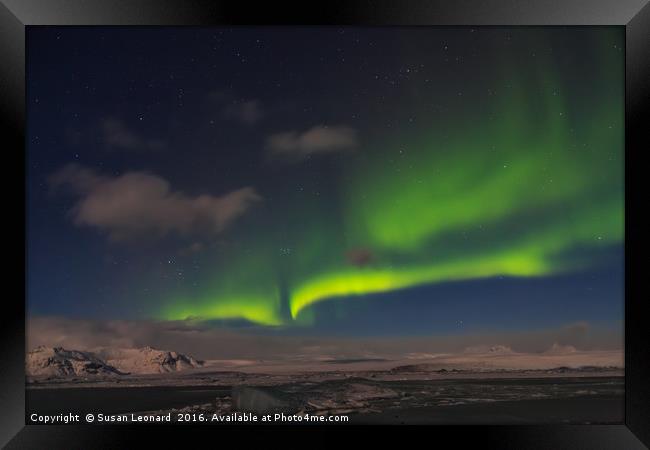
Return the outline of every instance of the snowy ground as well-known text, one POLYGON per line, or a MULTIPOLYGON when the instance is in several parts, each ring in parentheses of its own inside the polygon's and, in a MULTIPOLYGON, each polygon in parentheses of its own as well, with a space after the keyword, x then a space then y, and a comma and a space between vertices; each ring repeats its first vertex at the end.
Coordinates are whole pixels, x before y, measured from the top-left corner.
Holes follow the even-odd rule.
POLYGON ((160 414, 190 412, 221 414, 249 411, 259 414, 274 412, 323 415, 351 414, 356 422, 459 423, 473 416, 476 423, 528 423, 540 421, 582 423, 588 422, 613 423, 622 420, 623 390, 623 353, 614 351, 584 352, 569 348, 555 348, 540 354, 516 353, 504 347, 470 350, 458 354, 417 354, 398 359, 301 359, 270 361, 238 360, 218 360, 198 361, 189 356, 157 350, 108 351, 93 353, 62 349, 56 352, 41 349, 28 359, 27 396, 28 410, 55 414, 72 410, 82 413, 102 411, 109 413, 145 413, 160 414), (95 370, 109 361, 113 370, 95 370))

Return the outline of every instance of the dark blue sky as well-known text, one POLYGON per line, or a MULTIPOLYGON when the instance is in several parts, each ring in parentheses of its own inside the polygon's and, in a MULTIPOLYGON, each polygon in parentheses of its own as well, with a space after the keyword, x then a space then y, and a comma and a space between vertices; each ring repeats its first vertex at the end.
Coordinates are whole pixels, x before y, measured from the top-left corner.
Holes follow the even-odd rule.
MULTIPOLYGON (((316 240, 342 235, 336 227, 345 225, 341 204, 347 165, 346 147, 362 141, 361 158, 369 164, 380 155, 372 151, 388 142, 412 140, 429 131, 430 123, 450 123, 449 134, 469 128, 490 109, 486 97, 521 78, 516 73, 505 79, 492 69, 513 60, 522 65, 551 54, 560 78, 565 79, 569 109, 586 112, 608 78, 585 83, 603 65, 605 50, 621 60, 622 35, 615 30, 592 28, 361 29, 349 28, 282 29, 122 28, 32 27, 28 29, 28 182, 28 313, 35 316, 57 315, 98 319, 148 319, 173 297, 200 297, 237 279, 238 274, 229 275, 230 255, 272 245, 282 256, 299 250, 300 225, 277 225, 297 219, 285 212, 295 207, 318 210, 313 223, 331 218, 332 228, 316 240), (154 178, 128 178, 135 185, 156 191, 162 179, 173 193, 160 204, 145 204, 136 215, 99 202, 129 201, 127 187, 109 184, 137 172, 154 178), (291 153, 297 158, 278 163, 269 156, 270 137, 285 133, 273 151, 291 153), (52 179, 66 167, 76 168, 57 182, 52 179), (221 282, 212 281, 218 271, 228 274, 221 282), (255 189, 231 197, 224 196, 248 187, 255 189), (194 201, 202 195, 210 196, 209 204, 194 201), (300 132, 312 129, 315 133, 300 140, 300 132)), ((614 242, 580 269, 530 278, 508 276, 418 285, 404 289, 319 302, 311 307, 312 325, 290 329, 290 333, 390 335, 543 328, 584 321, 620 328, 623 315, 623 263, 621 242, 614 242)), ((280 268, 262 264, 249 270, 283 272, 280 268)), ((281 289, 289 275, 279 274, 281 289)), ((373 249, 366 259, 377 258, 373 249)))

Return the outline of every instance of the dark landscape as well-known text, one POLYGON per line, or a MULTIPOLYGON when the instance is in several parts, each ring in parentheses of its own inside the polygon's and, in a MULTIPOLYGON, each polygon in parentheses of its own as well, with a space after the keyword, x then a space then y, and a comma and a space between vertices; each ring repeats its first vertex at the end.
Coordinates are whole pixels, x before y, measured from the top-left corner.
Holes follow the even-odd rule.
POLYGON ((115 414, 138 413, 160 414, 184 412, 228 414, 236 412, 330 415, 349 415, 349 423, 421 424, 453 424, 470 423, 493 424, 539 423, 621 423, 624 416, 624 377, 605 370, 591 374, 571 371, 565 376, 555 376, 547 371, 525 371, 517 373, 499 373, 476 375, 460 373, 439 379, 391 379, 381 372, 359 377, 352 374, 330 374, 319 380, 323 375, 306 377, 291 383, 288 376, 251 375, 232 373, 218 377, 232 385, 221 384, 205 374, 182 378, 184 386, 154 385, 146 378, 134 382, 106 383, 69 382, 61 386, 49 383, 32 385, 27 389, 27 411, 50 415, 73 413, 78 414, 115 414))

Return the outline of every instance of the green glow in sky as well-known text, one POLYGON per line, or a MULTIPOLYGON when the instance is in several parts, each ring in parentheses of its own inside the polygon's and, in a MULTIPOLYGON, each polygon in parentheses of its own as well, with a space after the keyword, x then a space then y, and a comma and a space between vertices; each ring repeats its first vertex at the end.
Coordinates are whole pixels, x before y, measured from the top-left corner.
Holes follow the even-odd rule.
MULTIPOLYGON (((623 241, 623 120, 622 92, 618 87, 575 106, 569 84, 555 74, 552 63, 543 60, 541 67, 519 68, 517 83, 507 76, 496 91, 476 100, 476 109, 450 111, 444 122, 435 122, 415 133, 396 129, 391 139, 376 144, 370 139, 340 167, 335 202, 291 204, 290 225, 291 255, 280 256, 269 249, 280 247, 277 235, 260 229, 250 239, 258 251, 231 253, 201 298, 173 298, 160 315, 169 321, 193 317, 204 319, 244 319, 263 325, 287 324, 299 318, 302 311, 317 302, 402 289, 425 284, 500 276, 535 277, 570 271, 599 264, 594 252, 623 241), (346 255, 361 248, 368 256, 367 261, 355 265, 346 255)), ((602 74, 605 83, 621 82, 620 75, 602 74)))

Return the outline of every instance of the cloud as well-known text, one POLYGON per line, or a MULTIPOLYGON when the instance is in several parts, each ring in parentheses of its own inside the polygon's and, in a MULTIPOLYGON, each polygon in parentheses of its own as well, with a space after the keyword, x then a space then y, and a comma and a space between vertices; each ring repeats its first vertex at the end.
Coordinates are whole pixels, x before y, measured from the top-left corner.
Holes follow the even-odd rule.
POLYGON ((130 150, 159 150, 166 146, 164 141, 160 139, 152 139, 146 138, 127 128, 123 122, 114 118, 108 118, 102 121, 101 126, 105 143, 107 147, 130 150))
POLYGON ((248 99, 239 97, 231 90, 216 90, 209 93, 207 97, 210 103, 219 107, 222 117, 227 119, 234 120, 250 125, 257 123, 266 115, 265 111, 260 100, 256 99, 248 99))
POLYGON ((189 245, 180 249, 179 254, 184 256, 193 254, 198 253, 204 250, 204 245, 200 242, 194 242, 189 245))
POLYGON ((480 353, 491 355, 507 355, 513 353, 548 355, 550 350, 561 345, 574 350, 561 352, 568 355, 588 351, 621 351, 623 347, 622 332, 616 329, 585 327, 580 324, 569 324, 565 327, 516 332, 482 333, 411 337, 338 337, 297 335, 295 330, 287 330, 286 334, 266 333, 258 327, 238 328, 212 325, 208 322, 174 321, 167 322, 115 320, 109 321, 65 318, 61 317, 29 317, 27 324, 27 338, 29 350, 39 345, 58 346, 80 350, 91 350, 97 347, 141 347, 148 346, 187 353, 202 359, 238 358, 291 360, 298 357, 313 360, 329 358, 364 358, 370 355, 377 358, 398 359, 429 356, 443 353, 463 355, 480 353))
POLYGON ((145 172, 129 172, 113 177, 98 174, 92 170, 72 163, 52 175, 49 180, 52 187, 66 187, 79 197, 71 212, 73 222, 79 226, 92 226, 107 232, 110 239, 118 241, 141 236, 164 236, 174 232, 184 237, 193 234, 219 234, 261 198, 251 186, 232 191, 219 197, 205 194, 193 197, 178 191, 172 191, 168 182, 161 177, 145 172))
POLYGON ((224 117, 231 119, 234 119, 247 124, 255 124, 265 116, 260 103, 258 100, 249 100, 247 101, 234 101, 225 107, 222 112, 224 117))
POLYGON ((346 254, 347 261, 351 264, 355 266, 362 267, 367 265, 373 261, 374 256, 371 250, 364 248, 354 248, 356 249, 349 250, 346 254))
POLYGON ((269 136, 267 140, 267 148, 271 156, 292 159, 301 159, 318 154, 328 154, 349 151, 357 147, 358 143, 356 130, 346 126, 315 126, 301 133, 296 131, 283 132, 269 136))

